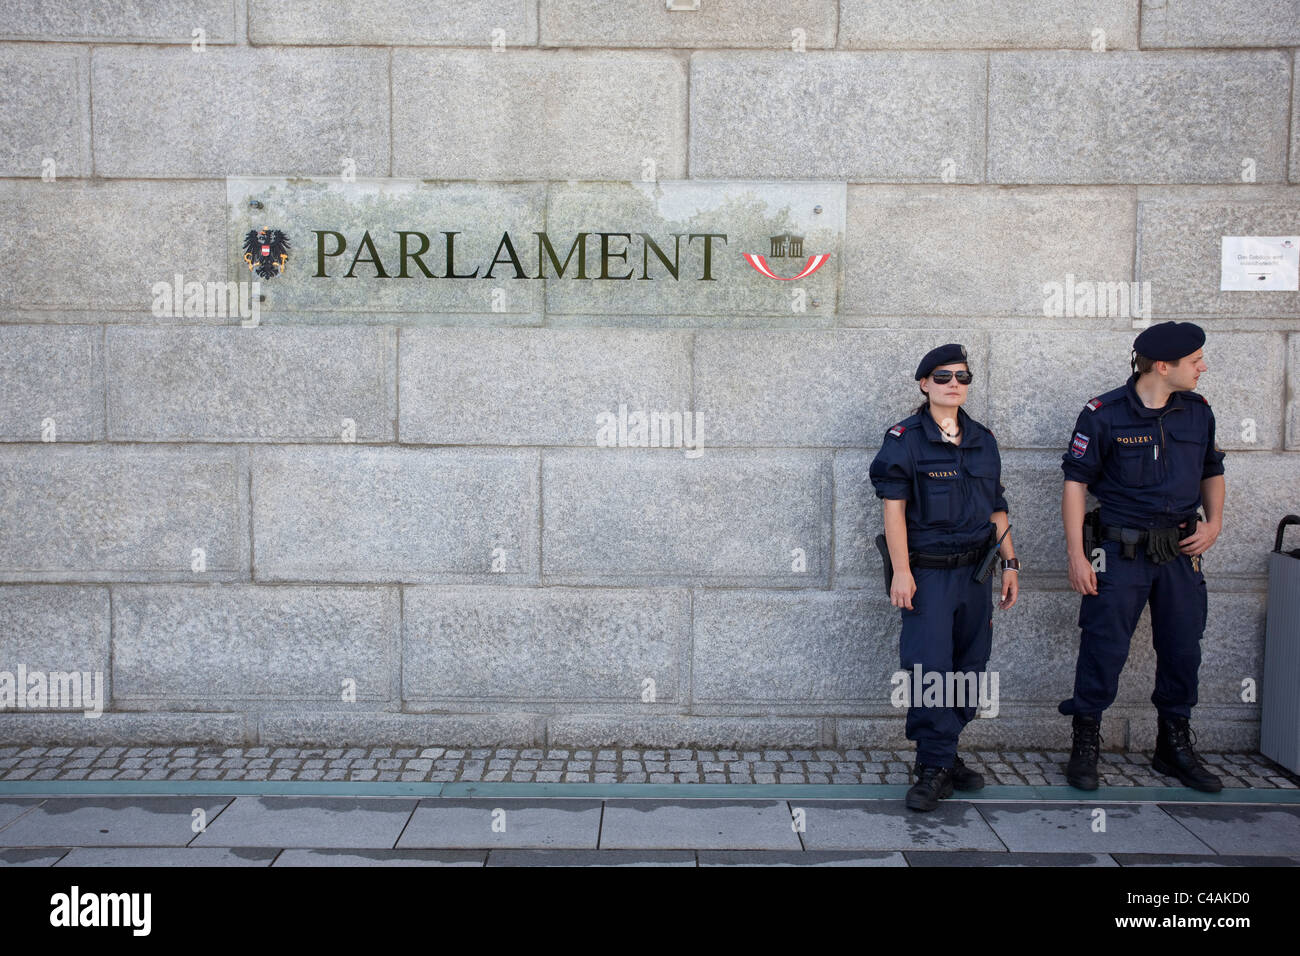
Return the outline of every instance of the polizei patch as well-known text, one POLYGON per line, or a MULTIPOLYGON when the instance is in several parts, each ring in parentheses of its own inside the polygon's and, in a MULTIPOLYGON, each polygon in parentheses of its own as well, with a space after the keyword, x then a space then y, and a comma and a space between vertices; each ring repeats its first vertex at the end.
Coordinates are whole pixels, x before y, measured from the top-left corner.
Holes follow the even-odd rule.
POLYGON ((1071 452, 1074 458, 1082 458, 1086 452, 1090 439, 1088 436, 1076 431, 1071 444, 1071 452))

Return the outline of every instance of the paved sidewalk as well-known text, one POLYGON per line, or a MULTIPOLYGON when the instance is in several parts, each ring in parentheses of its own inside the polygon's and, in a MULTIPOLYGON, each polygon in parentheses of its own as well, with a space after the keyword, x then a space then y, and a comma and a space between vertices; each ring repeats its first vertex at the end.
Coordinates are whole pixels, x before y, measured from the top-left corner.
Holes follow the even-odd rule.
POLYGON ((749 865, 920 866, 936 865, 1179 866, 1300 866, 1300 806, 1178 803, 1057 803, 948 800, 930 815, 908 812, 899 800, 667 799, 491 799, 176 795, 25 798, 0 797, 0 866, 72 866, 671 865, 680 866, 749 865))
MULTIPOLYGON (((603 749, 597 750, 494 748, 342 748, 76 747, 9 747, 0 748, 0 782, 61 780, 74 781, 185 781, 492 782, 563 783, 908 785, 914 756, 910 751, 814 750, 713 751, 693 750, 603 749)), ((1065 786, 1064 768, 1068 752, 976 752, 962 754, 966 764, 985 775, 987 784, 1009 786, 1065 786)), ((1299 779, 1260 754, 1200 754, 1227 788, 1298 789, 1299 779)), ((1155 773, 1150 764, 1150 753, 1102 753, 1101 784, 1107 787, 1178 787, 1178 780, 1155 773)))

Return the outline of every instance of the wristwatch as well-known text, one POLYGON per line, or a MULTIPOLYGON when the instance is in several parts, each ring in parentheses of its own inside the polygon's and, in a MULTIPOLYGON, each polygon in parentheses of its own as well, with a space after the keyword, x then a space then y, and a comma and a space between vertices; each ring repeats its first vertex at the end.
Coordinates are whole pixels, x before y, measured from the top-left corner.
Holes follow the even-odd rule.
POLYGON ((1010 559, 1002 559, 1001 566, 1002 571, 1012 570, 1019 572, 1021 568, 1020 561, 1015 558, 1010 559))

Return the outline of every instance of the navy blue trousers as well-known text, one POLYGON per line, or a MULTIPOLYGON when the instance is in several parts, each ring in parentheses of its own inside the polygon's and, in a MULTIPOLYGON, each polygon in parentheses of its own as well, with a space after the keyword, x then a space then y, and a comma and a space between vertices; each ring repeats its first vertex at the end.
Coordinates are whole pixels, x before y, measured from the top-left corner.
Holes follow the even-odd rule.
MULTIPOLYGON (((938 672, 947 685, 948 673, 984 672, 991 652, 992 581, 976 582, 972 579, 973 565, 951 569, 912 568, 916 586, 912 610, 901 609, 902 628, 900 651, 901 668, 909 673, 909 683, 916 664, 920 664, 923 673, 938 672)), ((966 706, 924 706, 915 698, 907 713, 906 738, 916 742, 918 763, 951 769, 958 749, 958 735, 977 712, 979 700, 966 696, 966 706)))
POLYGON ((1122 558, 1120 542, 1105 542, 1106 570, 1097 574, 1098 595, 1083 595, 1078 620, 1081 632, 1073 698, 1060 703, 1060 713, 1098 717, 1116 698, 1119 678, 1129 653, 1131 639, 1144 606, 1150 602, 1153 643, 1157 661, 1152 702, 1162 716, 1188 717, 1197 701, 1200 643, 1206 623, 1207 593, 1199 562, 1184 554, 1162 565, 1151 564, 1140 546, 1132 559, 1122 558))

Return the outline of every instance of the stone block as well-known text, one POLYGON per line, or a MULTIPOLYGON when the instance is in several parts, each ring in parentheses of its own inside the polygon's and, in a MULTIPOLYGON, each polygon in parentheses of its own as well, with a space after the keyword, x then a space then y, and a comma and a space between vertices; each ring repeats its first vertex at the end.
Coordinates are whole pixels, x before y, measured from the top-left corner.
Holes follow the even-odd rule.
POLYGON ((650 746, 708 748, 764 746, 775 741, 811 746, 823 746, 831 742, 823 736, 822 719, 810 717, 691 716, 683 715, 639 716, 600 714, 561 714, 549 718, 547 726, 547 740, 568 745, 597 747, 604 746, 629 747, 650 746))
POLYGON ((1137 12, 1131 0, 1047 0, 974 0, 941 0, 920 5, 901 0, 841 0, 838 45, 841 49, 1014 49, 1019 48, 1092 49, 1094 29, 1104 31, 1105 49, 1134 49, 1137 45, 1137 12))
POLYGON ((825 453, 707 450, 695 460, 667 449, 562 450, 543 456, 543 571, 549 583, 761 584, 782 587, 824 586, 829 577, 831 462, 825 453))
POLYGON ((1243 158, 1254 159, 1255 183, 1285 182, 1287 104, 1283 98, 1259 91, 1285 89, 1291 72, 1284 52, 1195 53, 1118 51, 1102 55, 1084 51, 991 53, 989 64, 987 177, 997 183, 1241 183, 1243 158))
POLYGON ((1291 450, 1300 450, 1300 333, 1293 333, 1288 336, 1286 367, 1286 377, 1288 384, 1286 392, 1287 411, 1286 432, 1286 449, 1291 450))
POLYGON ((165 183, 61 180, 55 182, 0 180, 0 204, 6 209, 6 228, 0 236, 0 257, 10 266, 0 277, 0 305, 7 311, 15 309, 56 312, 67 309, 136 311, 147 315, 153 300, 151 285, 182 272, 187 281, 225 281, 222 202, 223 185, 211 182, 169 182, 165 183), (165 232, 167 240, 159 255, 142 253, 137 243, 122 240, 140 232, 143 223, 165 232))
POLYGON ((538 454, 531 451, 276 446, 253 449, 254 575, 260 580, 443 583, 520 583, 537 579, 538 454))
POLYGON ((330 45, 407 46, 430 45, 487 46, 498 42, 506 46, 533 45, 537 43, 537 7, 533 3, 516 0, 495 0, 467 5, 450 0, 378 0, 361 5, 340 4, 326 0, 299 0, 291 5, 272 0, 250 0, 248 11, 249 42, 259 45, 330 45))
POLYGON ((146 586, 118 588, 114 598, 114 700, 121 706, 162 710, 363 709, 395 709, 399 700, 400 611, 397 590, 386 588, 261 587, 238 585, 225 587, 146 586))
POLYGON ((393 110, 393 175, 461 179, 591 179, 640 180, 649 168, 653 178, 679 178, 686 173, 687 78, 685 67, 676 57, 659 52, 518 50, 498 53, 469 50, 433 51, 398 47, 392 53, 393 110))
POLYGON ((403 605, 402 696, 408 707, 431 702, 453 707, 455 701, 619 703, 642 707, 646 678, 654 681, 655 701, 676 705, 684 697, 690 636, 690 602, 684 589, 610 590, 555 588, 409 588, 405 590, 403 605))
MULTIPOLYGON (((1289 181, 1293 184, 1300 184, 1300 98, 1293 95, 1292 100, 1290 163, 1289 181)), ((1296 76, 1296 64, 1300 62, 1300 53, 1293 52, 1293 59, 1292 76, 1296 76)))
MULTIPOLYGON (((1111 281, 1132 280, 1135 205, 1130 193, 1118 190, 984 187, 958 190, 930 187, 851 186, 849 191, 842 316, 1014 315, 1043 317, 1045 282, 1065 282, 1067 274, 1111 281)), ((845 317, 842 324, 861 324, 845 317)))
POLYGON ((691 55, 690 168, 692 177, 746 179, 825 179, 846 181, 974 183, 983 181, 986 57, 979 53, 734 52, 704 51, 691 55))
POLYGON ((1297 504, 1300 500, 1300 459, 1293 453, 1240 452, 1228 455, 1224 460, 1226 493, 1222 534, 1203 558, 1205 575, 1228 574, 1243 574, 1261 577, 1266 574, 1266 556, 1273 546, 1277 523, 1284 515, 1297 512, 1297 504))
POLYGON ((100 330, 87 326, 50 327, 16 325, 0 327, 0 379, 5 385, 0 397, 0 441, 36 442, 48 437, 52 441, 95 441, 104 438, 104 375, 100 330))
POLYGON ((1137 280, 1150 281, 1155 318, 1247 317, 1252 318, 1300 317, 1300 291, 1220 291, 1223 236, 1265 236, 1300 235, 1300 187, 1236 186, 1210 190, 1139 188, 1137 280))
MULTIPOLYGON (((9 673, 19 695, 29 691, 31 673, 74 672, 91 675, 90 687, 81 679, 82 706, 76 709, 82 714, 94 709, 93 694, 100 693, 99 706, 106 709, 109 698, 109 591, 105 587, 28 585, 0 587, 0 669, 9 673), (19 683, 18 670, 20 665, 27 669, 28 683, 19 683)), ((3 729, 5 725, 0 718, 0 739, 13 740, 3 729)), ((28 711, 15 709, 16 714, 28 711)))
POLYGON ((286 712, 264 713, 258 719, 258 738, 261 743, 282 746, 404 744, 421 744, 436 740, 442 743, 472 746, 531 745, 545 739, 541 719, 531 714, 507 712, 481 715, 465 714, 329 713, 286 712))
POLYGON ((64 40, 103 43, 194 43, 194 30, 202 30, 205 43, 228 44, 236 42, 236 16, 234 0, 169 0, 143 5, 131 0, 104 0, 91 4, 70 0, 13 0, 0 8, 0 39, 34 41, 64 40))
POLYGON ((116 441, 268 441, 294 442, 393 441, 396 412, 396 329, 369 327, 268 328, 217 327, 188 329, 117 327, 106 330, 109 438, 116 441))
POLYGON ((10 742, 76 745, 131 745, 174 744, 178 741, 208 745, 243 745, 247 743, 243 714, 156 713, 105 713, 98 718, 88 719, 81 714, 34 714, 27 712, 0 714, 0 738, 10 742))
POLYGON ((870 592, 829 592, 805 591, 782 593, 742 590, 700 590, 695 596, 692 662, 692 699, 697 712, 708 706, 733 712, 759 707, 768 712, 775 708, 802 713, 890 712, 891 675, 899 669, 898 613, 881 594, 870 592))
POLYGON ((541 45, 563 47, 588 46, 706 49, 715 47, 789 49, 794 41, 793 31, 802 31, 799 38, 807 49, 825 49, 835 46, 836 24, 836 5, 828 0, 712 0, 691 11, 669 10, 666 4, 647 5, 636 0, 609 0, 598 9, 580 0, 547 0, 542 6, 541 45))
POLYGON ((1269 47, 1300 46, 1300 3, 1295 0, 1263 0, 1257 3, 1246 0, 1142 0, 1141 23, 1141 44, 1146 49, 1169 47, 1269 47))
POLYGON ((1036 452, 1007 451, 1002 454, 1002 482, 1005 487, 1012 529, 1011 536, 1018 557, 1023 563, 1027 573, 1037 577, 1049 571, 1065 571, 1067 567, 1061 509, 1063 479, 1060 454, 1054 451, 1036 452))
MULTIPOLYGON (((0 175, 24 177, 84 177, 91 173, 89 129, 89 55, 86 50, 73 47, 15 45, 0 47, 0 175)), ((0 32, 13 25, 4 23, 11 10, 0 11, 0 32)))
POLYGON ((179 581, 221 580, 248 576, 247 453, 238 447, 204 449, 192 446, 79 446, 37 445, 0 449, 0 486, 14 489, 9 507, 0 512, 0 578, 13 581, 68 580, 89 581, 147 579, 179 581))
MULTIPOLYGON (((389 175, 389 114, 383 107, 389 97, 388 56, 380 49, 295 49, 240 47, 197 53, 189 49, 96 48, 92 63, 95 170, 98 175, 140 178, 220 177, 234 175, 342 175, 349 159, 357 176, 389 175), (271 77, 274 89, 262 89, 271 77)), ((427 98, 413 94, 412 99, 428 104, 427 98)))
MULTIPOLYGON (((694 421, 691 390, 691 342, 688 333, 627 330, 496 329, 403 329, 398 371, 402 383, 400 433, 403 442, 439 444, 597 445, 601 438, 601 415, 607 413, 617 421, 624 406, 628 415, 678 414, 683 424, 694 421)), ((675 434, 680 440, 694 435, 694 427, 684 435, 680 427, 675 434)))

